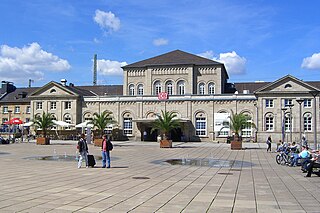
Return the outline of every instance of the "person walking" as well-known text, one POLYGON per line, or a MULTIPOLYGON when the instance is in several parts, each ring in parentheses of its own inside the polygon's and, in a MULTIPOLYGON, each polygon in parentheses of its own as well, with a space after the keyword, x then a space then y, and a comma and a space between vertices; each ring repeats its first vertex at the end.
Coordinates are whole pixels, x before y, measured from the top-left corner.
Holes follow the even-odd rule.
POLYGON ((270 151, 271 153, 271 146, 272 140, 270 135, 269 137, 268 137, 266 142, 268 146, 267 151, 267 152, 270 151))
POLYGON ((78 168, 81 168, 82 164, 82 160, 84 159, 85 160, 86 168, 88 168, 88 148, 87 143, 85 139, 85 134, 82 133, 78 142, 78 148, 80 156, 79 159, 78 164, 78 168))
POLYGON ((102 148, 102 168, 110 168, 110 144, 111 142, 109 138, 108 139, 106 134, 103 135, 102 148))

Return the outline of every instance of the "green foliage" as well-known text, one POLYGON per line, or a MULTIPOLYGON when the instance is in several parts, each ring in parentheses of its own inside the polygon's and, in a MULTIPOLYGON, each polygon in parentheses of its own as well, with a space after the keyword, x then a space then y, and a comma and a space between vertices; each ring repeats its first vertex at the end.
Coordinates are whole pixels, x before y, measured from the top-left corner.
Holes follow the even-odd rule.
POLYGON ((108 126, 108 125, 117 123, 116 121, 112 120, 112 112, 106 111, 105 111, 100 114, 98 113, 94 113, 93 115, 94 117, 92 121, 91 122, 97 129, 98 130, 100 135, 98 136, 102 137, 104 129, 108 126))
POLYGON ((153 132, 158 129, 160 132, 162 134, 167 138, 170 131, 176 128, 180 127, 180 123, 179 119, 176 119, 177 115, 175 113, 166 111, 161 111, 161 116, 159 116, 153 124, 153 128, 152 128, 151 132, 153 132))
POLYGON ((239 135, 244 128, 249 127, 255 127, 255 124, 251 122, 251 118, 250 116, 243 113, 238 113, 240 114, 234 113, 232 110, 232 115, 230 119, 230 128, 235 134, 235 135, 239 136, 239 135))
POLYGON ((52 114, 43 112, 43 113, 40 117, 39 115, 34 118, 33 120, 34 124, 32 125, 36 126, 37 129, 41 129, 43 133, 43 136, 46 137, 46 132, 54 126, 52 114))

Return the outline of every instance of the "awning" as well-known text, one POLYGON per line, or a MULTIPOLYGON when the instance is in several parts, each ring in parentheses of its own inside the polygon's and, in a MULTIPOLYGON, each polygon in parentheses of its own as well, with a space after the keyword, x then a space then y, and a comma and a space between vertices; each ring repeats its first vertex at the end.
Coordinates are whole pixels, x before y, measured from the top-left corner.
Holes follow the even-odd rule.
POLYGON ((71 127, 75 125, 62 121, 59 121, 53 120, 53 123, 58 126, 63 127, 71 127))
POLYGON ((29 126, 33 125, 34 122, 30 122, 32 121, 22 124, 23 127, 31 127, 29 126))
POLYGON ((88 127, 93 128, 93 124, 89 123, 89 121, 85 121, 81 123, 80 123, 75 126, 77 128, 84 128, 88 127))

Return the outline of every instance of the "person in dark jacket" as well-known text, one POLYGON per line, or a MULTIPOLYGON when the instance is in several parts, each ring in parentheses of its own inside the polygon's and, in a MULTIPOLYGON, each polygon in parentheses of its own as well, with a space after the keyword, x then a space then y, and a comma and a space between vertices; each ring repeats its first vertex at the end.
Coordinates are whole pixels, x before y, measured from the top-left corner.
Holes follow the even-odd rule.
POLYGON ((106 133, 104 136, 103 134, 102 149, 102 168, 110 168, 110 151, 109 149, 110 145, 109 147, 110 140, 108 139, 106 133))
POLYGON ((88 168, 88 148, 85 138, 85 134, 82 133, 80 138, 78 142, 78 148, 80 156, 79 159, 78 164, 78 168, 81 168, 82 164, 82 160, 84 159, 86 164, 86 168, 88 168))

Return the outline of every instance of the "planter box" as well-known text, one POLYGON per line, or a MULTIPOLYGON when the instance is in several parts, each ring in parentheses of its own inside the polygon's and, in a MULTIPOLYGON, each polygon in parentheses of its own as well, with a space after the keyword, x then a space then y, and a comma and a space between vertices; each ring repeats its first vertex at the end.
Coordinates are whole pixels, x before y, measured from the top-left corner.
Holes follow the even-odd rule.
POLYGON ((103 139, 94 139, 94 146, 102 147, 102 143, 103 139))
POLYGON ((242 141, 232 141, 231 144, 231 150, 242 150, 242 141))
POLYGON ((50 138, 38 137, 36 140, 36 144, 39 145, 50 145, 50 138))
POLYGON ((160 143, 160 148, 172 148, 172 140, 161 140, 160 143))

